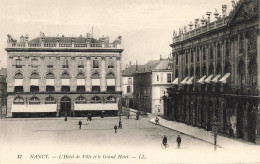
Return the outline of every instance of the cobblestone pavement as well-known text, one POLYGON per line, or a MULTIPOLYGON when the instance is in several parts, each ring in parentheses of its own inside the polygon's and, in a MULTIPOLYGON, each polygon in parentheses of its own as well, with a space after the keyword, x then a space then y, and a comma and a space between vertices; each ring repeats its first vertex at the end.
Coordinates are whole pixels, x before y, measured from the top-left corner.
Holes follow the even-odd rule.
POLYGON ((138 121, 133 117, 129 119, 122 117, 122 122, 123 128, 117 130, 117 133, 114 132, 114 124, 118 125, 118 117, 110 118, 98 118, 98 117, 88 122, 86 118, 68 118, 68 122, 61 118, 54 118, 28 119, 24 118, 8 119, 4 119, 0 120, 0 163, 91 163, 173 163, 177 162, 186 163, 204 163, 219 162, 223 163, 232 162, 255 162, 259 159, 251 159, 243 158, 238 154, 219 148, 215 152, 213 145, 208 143, 167 128, 155 125, 148 121, 152 118, 146 117, 142 117, 138 121), (168 138, 169 147, 165 149, 161 145, 162 139, 165 134, 168 138), (176 146, 176 138, 179 133, 182 138, 182 144, 179 150, 176 146), (47 154, 47 159, 42 159, 35 155, 47 154), (78 122, 80 119, 83 123, 81 129, 79 129, 78 122), (23 155, 21 159, 17 159, 19 155, 23 155))

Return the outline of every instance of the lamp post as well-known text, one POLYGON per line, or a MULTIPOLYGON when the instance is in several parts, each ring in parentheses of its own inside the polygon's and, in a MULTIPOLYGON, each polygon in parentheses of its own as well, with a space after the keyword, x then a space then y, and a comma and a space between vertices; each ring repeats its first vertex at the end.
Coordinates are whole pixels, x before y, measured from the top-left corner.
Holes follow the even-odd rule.
POLYGON ((118 103, 119 117, 119 126, 117 127, 122 128, 121 116, 122 112, 122 99, 119 99, 118 103))
POLYGON ((217 137, 219 125, 220 124, 217 119, 215 115, 211 123, 213 135, 214 135, 214 147, 216 151, 217 145, 217 137))

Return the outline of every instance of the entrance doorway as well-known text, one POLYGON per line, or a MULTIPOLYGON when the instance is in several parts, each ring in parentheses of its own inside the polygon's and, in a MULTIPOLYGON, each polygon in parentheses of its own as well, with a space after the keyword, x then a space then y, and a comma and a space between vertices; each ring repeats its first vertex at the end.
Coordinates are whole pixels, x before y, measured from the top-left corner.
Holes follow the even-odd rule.
POLYGON ((60 103, 61 101, 60 106, 60 113, 59 111, 60 116, 66 116, 67 115, 68 116, 70 114, 71 110, 71 99, 69 97, 65 96, 63 98, 62 96, 60 103))

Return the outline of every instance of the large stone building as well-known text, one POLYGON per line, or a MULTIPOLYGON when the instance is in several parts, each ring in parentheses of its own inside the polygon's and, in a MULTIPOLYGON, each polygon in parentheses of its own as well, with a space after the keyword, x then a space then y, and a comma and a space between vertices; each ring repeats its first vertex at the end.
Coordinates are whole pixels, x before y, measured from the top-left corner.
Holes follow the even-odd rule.
POLYGON ((7 70, 6 68, 2 68, 0 71, 0 118, 2 118, 6 116, 6 104, 7 88, 6 78, 7 76, 7 70))
POLYGON ((77 37, 46 37, 44 33, 40 33, 40 37, 38 37, 29 41, 28 35, 20 37, 20 42, 18 42, 9 34, 6 49, 8 57, 7 62, 7 90, 8 94, 7 103, 7 114, 9 117, 38 116, 62 116, 66 115, 77 116, 91 112, 95 115, 103 111, 108 114, 117 114, 117 100, 122 96, 121 85, 121 59, 123 50, 121 46, 121 36, 111 43, 108 37, 102 37, 97 40, 91 37, 88 33, 86 37, 81 36, 77 37))
MULTIPOLYGON (((259 0, 241 0, 233 4, 233 8, 227 16, 226 11, 227 5, 222 5, 223 15, 221 18, 216 10, 214 13, 216 20, 210 23, 210 12, 207 13, 208 19, 201 18, 201 25, 198 20, 195 20, 194 28, 188 31, 186 27, 180 31, 178 35, 174 32, 172 47, 173 59, 173 71, 174 85, 168 89, 168 94, 167 105, 165 109, 167 116, 174 120, 210 130, 212 129, 212 121, 219 121, 219 132, 232 136, 260 144, 260 97, 259 93, 260 85, 260 46, 259 23, 259 0)), ((188 25, 192 28, 192 22, 188 25)))
POLYGON ((159 114, 159 115, 164 113, 164 102, 162 98, 167 94, 166 92, 166 88, 171 86, 172 80, 172 61, 170 58, 166 59, 161 59, 159 60, 152 60, 145 64, 138 72, 134 73, 134 85, 133 100, 133 104, 134 108, 141 111, 145 113, 152 113, 159 114))

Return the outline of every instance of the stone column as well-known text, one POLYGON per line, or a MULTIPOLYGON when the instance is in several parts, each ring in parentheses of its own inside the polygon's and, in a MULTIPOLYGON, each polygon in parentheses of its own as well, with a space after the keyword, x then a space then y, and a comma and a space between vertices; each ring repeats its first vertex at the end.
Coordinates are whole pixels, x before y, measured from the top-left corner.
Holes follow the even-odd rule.
POLYGON ((41 56, 39 60, 38 58, 38 62, 40 66, 37 67, 41 68, 39 70, 39 77, 40 75, 39 84, 39 91, 41 92, 45 92, 46 90, 46 63, 45 58, 43 55, 42 58, 41 56))
POLYGON ((55 74, 54 73, 55 78, 54 82, 55 88, 55 92, 61 92, 61 83, 62 85, 61 80, 61 76, 62 70, 61 72, 62 64, 60 57, 55 57, 57 58, 53 60, 55 60, 54 64, 55 63, 53 66, 54 66, 55 74))
POLYGON ((105 60, 106 58, 105 57, 101 57, 101 92, 106 92, 106 79, 105 64, 105 60))
POLYGON ((91 80, 91 70, 90 61, 90 57, 86 57, 87 61, 86 62, 86 81, 85 86, 86 92, 91 92, 92 87, 91 80))
POLYGON ((233 40, 231 40, 230 47, 230 57, 231 61, 230 59, 231 69, 231 88, 234 88, 235 86, 234 82, 235 84, 235 71, 236 67, 235 69, 234 53, 234 46, 235 48, 234 44, 235 45, 233 40))
POLYGON ((28 63, 30 63, 30 59, 29 57, 25 57, 24 60, 25 60, 24 65, 22 71, 23 69, 23 74, 24 80, 23 78, 23 83, 24 87, 23 85, 24 92, 30 92, 30 73, 31 69, 27 68, 30 67, 27 65, 31 65, 28 63))
POLYGON ((216 61, 217 55, 217 47, 216 49, 217 43, 212 43, 213 49, 213 61, 214 71, 213 72, 214 76, 213 79, 216 75, 216 63, 217 59, 216 61))
POLYGON ((257 87, 259 92, 260 90, 260 35, 258 35, 257 38, 257 71, 258 69, 257 74, 257 80, 258 78, 257 82, 257 87))
POLYGON ((208 72, 209 68, 209 54, 210 56, 209 52, 210 53, 209 49, 209 45, 208 45, 205 47, 206 49, 205 53, 206 51, 206 74, 208 77, 209 74, 209 70, 208 72))
POLYGON ((223 43, 222 41, 221 52, 221 57, 222 69, 221 73, 223 77, 224 76, 224 72, 225 62, 225 57, 226 43, 226 39, 223 43))
POLYGON ((239 35, 237 39, 236 37, 234 48, 234 63, 235 61, 234 65, 235 69, 234 70, 234 83, 236 89, 238 86, 238 68, 237 70, 238 66, 238 58, 239 48, 239 44, 238 42, 240 38, 240 37, 239 35))
POLYGON ((199 81, 199 77, 200 79, 203 75, 202 74, 202 66, 203 60, 202 59, 203 51, 203 47, 201 47, 203 46, 199 47, 199 55, 200 69, 200 74, 196 81, 195 80, 195 84, 198 79, 199 81))
POLYGON ((76 79, 77 74, 76 70, 77 66, 75 59, 75 57, 71 57, 71 60, 69 64, 70 70, 70 91, 72 92, 76 92, 77 84, 77 77, 76 79))
POLYGON ((244 51, 245 55, 245 76, 246 74, 245 79, 245 85, 248 86, 248 74, 249 76, 248 71, 248 66, 249 62, 248 57, 248 39, 246 38, 244 38, 244 43, 245 47, 244 45, 245 49, 244 51))
POLYGON ((116 71, 116 90, 117 92, 121 91, 121 57, 117 57, 116 60, 117 58, 116 71))

